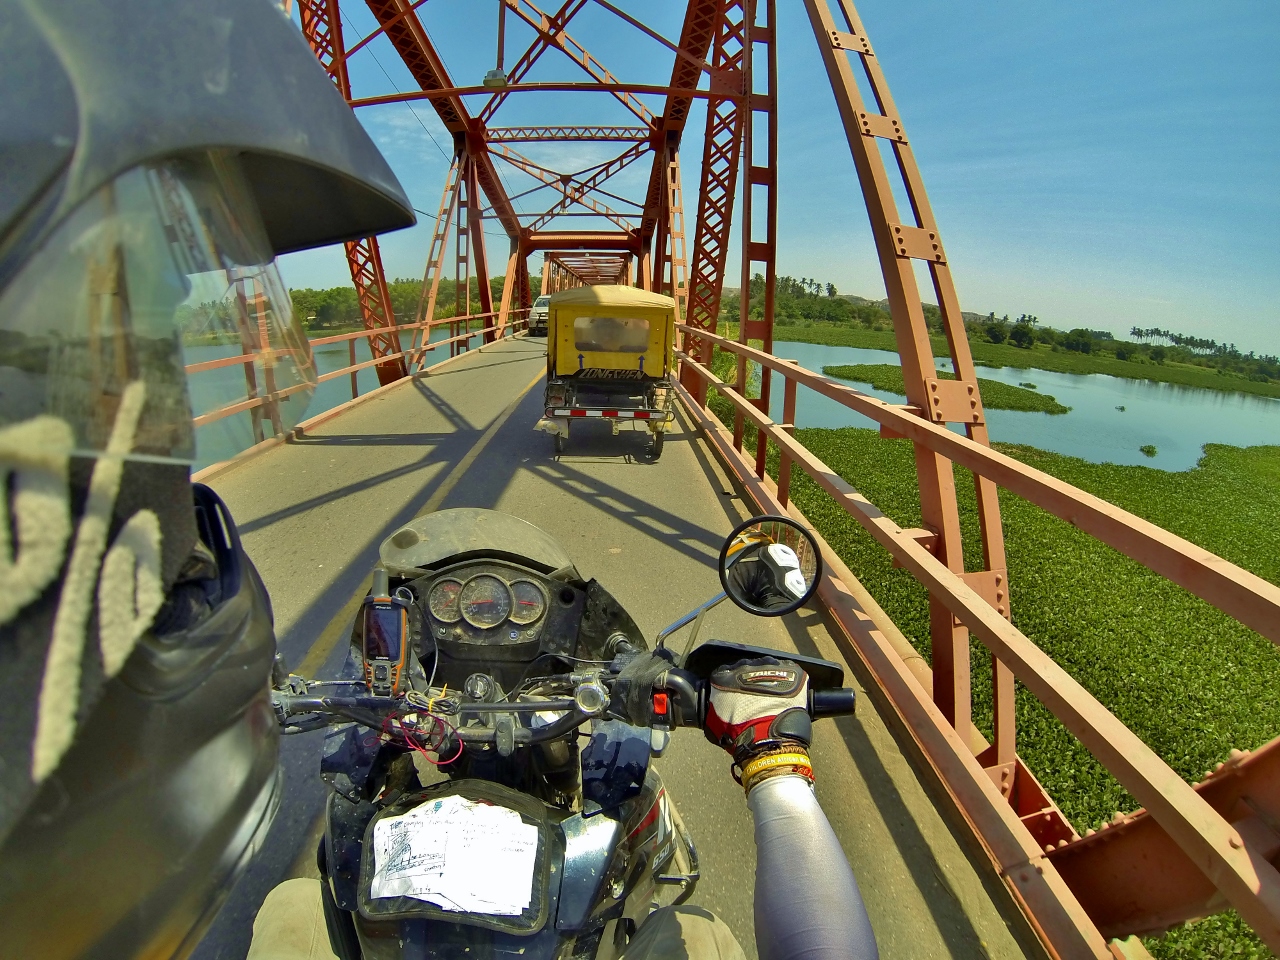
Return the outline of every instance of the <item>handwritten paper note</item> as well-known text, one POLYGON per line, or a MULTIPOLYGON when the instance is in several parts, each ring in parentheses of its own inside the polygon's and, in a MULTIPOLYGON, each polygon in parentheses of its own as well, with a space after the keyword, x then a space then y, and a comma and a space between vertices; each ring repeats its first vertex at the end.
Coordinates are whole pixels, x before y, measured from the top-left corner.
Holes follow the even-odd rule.
POLYGON ((516 811, 471 801, 455 795, 424 803, 401 816, 381 818, 374 826, 374 874, 369 895, 373 898, 407 896, 429 902, 445 910, 503 916, 518 915, 530 907, 538 837, 538 827, 524 822, 516 811))

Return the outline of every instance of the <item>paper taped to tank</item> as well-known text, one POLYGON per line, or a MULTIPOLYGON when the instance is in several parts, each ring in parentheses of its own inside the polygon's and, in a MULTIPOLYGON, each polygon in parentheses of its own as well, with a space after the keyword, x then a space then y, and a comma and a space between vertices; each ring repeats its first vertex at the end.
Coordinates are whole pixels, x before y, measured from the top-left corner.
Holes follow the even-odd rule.
POLYGON ((502 916, 519 915, 530 907, 538 841, 538 827, 525 823, 514 810, 476 802, 454 795, 425 803, 400 816, 380 819, 373 828, 375 873, 370 886, 370 898, 406 896, 430 902, 444 910, 502 916))

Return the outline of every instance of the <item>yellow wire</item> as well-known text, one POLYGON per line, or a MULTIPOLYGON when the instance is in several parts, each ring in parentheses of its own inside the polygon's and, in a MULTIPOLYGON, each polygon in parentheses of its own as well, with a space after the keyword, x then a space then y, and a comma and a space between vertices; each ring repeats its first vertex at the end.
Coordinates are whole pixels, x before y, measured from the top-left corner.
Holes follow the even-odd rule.
POLYGON ((434 704, 438 699, 443 699, 447 693, 447 680, 439 696, 430 698, 427 703, 427 712, 432 714, 433 710, 434 704))

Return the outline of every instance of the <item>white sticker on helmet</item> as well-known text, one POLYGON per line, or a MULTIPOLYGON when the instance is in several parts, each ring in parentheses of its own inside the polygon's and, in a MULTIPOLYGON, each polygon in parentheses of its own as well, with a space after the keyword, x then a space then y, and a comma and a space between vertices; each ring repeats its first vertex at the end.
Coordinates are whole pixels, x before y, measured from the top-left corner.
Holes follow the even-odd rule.
POLYGON ((43 415, 0 429, 0 490, 8 484, 12 498, 0 515, 0 626, 10 623, 26 605, 36 600, 57 576, 63 564, 71 527, 69 495, 67 488, 69 455, 75 440, 72 429, 66 421, 50 415, 43 415))
POLYGON ((140 637, 151 624, 164 601, 161 567, 161 530, 159 518, 153 511, 144 509, 134 514, 119 532, 103 561, 98 591, 100 645, 105 675, 112 677, 120 670, 140 637))
MULTIPOLYGON (((32 780, 42 782, 56 767, 74 739, 81 682, 81 658, 110 523, 122 478, 126 454, 132 452, 147 392, 145 381, 136 380, 125 386, 104 456, 96 461, 91 475, 85 507, 76 531, 71 555, 62 584, 37 707, 37 723, 32 752, 32 780)), ((135 641, 157 610, 148 575, 140 577, 148 581, 141 596, 134 595, 134 623, 128 628, 135 641), (137 622, 147 610, 146 622, 138 629, 137 622)), ((133 646, 108 639, 110 664, 122 663, 133 646)), ((145 532, 159 556, 159 527, 145 532)), ((141 549, 141 537, 130 536, 132 547, 141 549)))
POLYGON ((784 544, 770 544, 766 549, 771 559, 782 569, 799 569, 800 563, 798 556, 792 548, 784 544))
POLYGON ((787 571, 784 580, 784 585, 788 591, 798 598, 804 595, 808 587, 803 575, 798 569, 787 571))

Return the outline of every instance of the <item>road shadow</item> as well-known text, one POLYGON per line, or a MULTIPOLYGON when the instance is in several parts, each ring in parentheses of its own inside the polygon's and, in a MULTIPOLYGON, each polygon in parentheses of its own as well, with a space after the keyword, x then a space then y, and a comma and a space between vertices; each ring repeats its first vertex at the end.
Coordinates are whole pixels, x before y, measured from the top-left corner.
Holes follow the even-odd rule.
MULTIPOLYGON (((424 469, 436 463, 451 461, 451 457, 437 444, 422 458, 375 475, 323 493, 237 525, 242 534, 251 533, 268 527, 285 519, 305 513, 312 509, 380 486, 388 482, 424 469)), ((472 441, 479 436, 479 431, 468 431, 464 436, 469 437, 472 441)), ((451 438, 459 435, 445 435, 451 438)))
POLYGON ((475 430, 474 425, 451 403, 442 396, 428 382, 428 378, 414 378, 412 388, 430 404, 432 408, 444 418, 455 430, 464 431, 475 430))
POLYGON ((597 462, 620 461, 650 467, 656 463, 645 454, 650 442, 649 431, 630 428, 620 430, 615 436, 609 423, 598 419, 579 418, 571 421, 570 435, 564 445, 564 452, 552 457, 562 462, 597 462))

